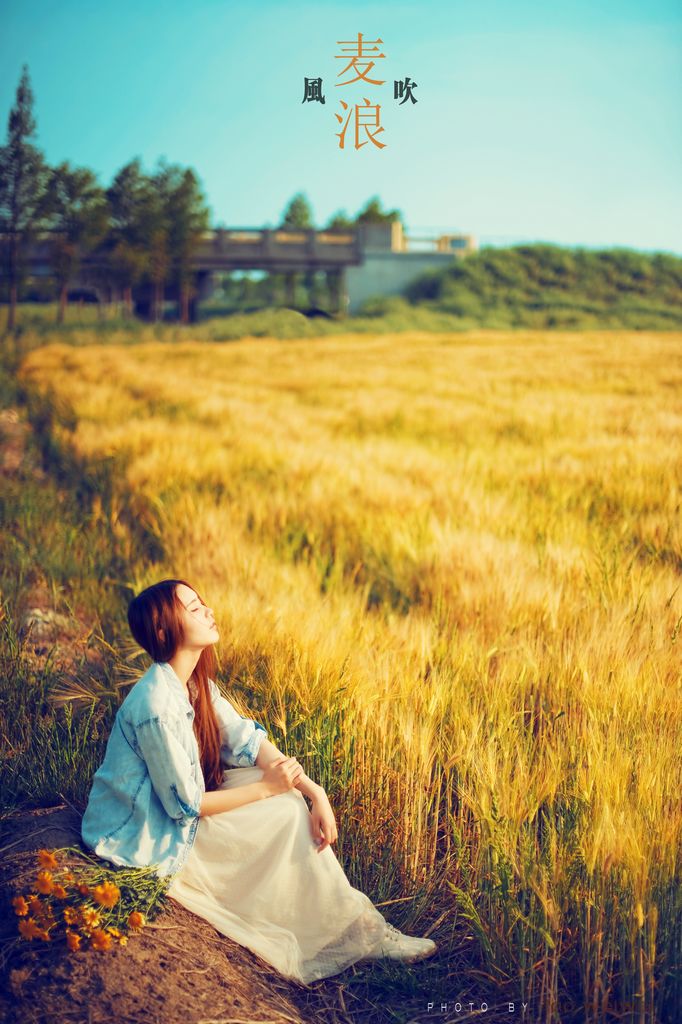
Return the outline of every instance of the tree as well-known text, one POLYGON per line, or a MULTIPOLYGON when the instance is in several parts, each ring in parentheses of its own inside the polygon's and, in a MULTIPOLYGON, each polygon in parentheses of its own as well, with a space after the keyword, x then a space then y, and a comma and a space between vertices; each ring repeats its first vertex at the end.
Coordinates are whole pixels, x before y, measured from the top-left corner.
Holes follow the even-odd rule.
POLYGON ((50 171, 47 184, 45 205, 50 227, 55 234, 51 246, 51 259, 57 281, 60 296, 57 317, 58 324, 63 322, 69 284, 77 274, 83 256, 94 249, 107 233, 109 221, 109 209, 105 194, 92 171, 86 168, 72 168, 67 161, 50 171))
POLYGON ((334 233, 344 233, 348 231, 353 231, 356 223, 343 211, 339 211, 331 217, 324 230, 334 233))
POLYGON ((109 261, 113 275, 118 285, 123 291, 125 307, 128 314, 132 315, 132 289, 141 279, 148 265, 151 246, 151 233, 148 226, 150 187, 149 178, 142 172, 139 158, 135 158, 118 172, 106 193, 111 219, 109 261))
POLYGON ((13 330, 15 323, 19 287, 25 274, 25 251, 40 224, 43 213, 43 199, 48 169, 40 152, 30 140, 35 135, 36 127, 32 112, 33 98, 27 65, 24 65, 16 94, 15 104, 9 115, 7 144, 0 149, 0 230, 4 235, 4 266, 9 285, 9 312, 6 329, 13 330))
POLYGON ((151 283, 153 291, 152 304, 152 318, 156 322, 159 318, 165 293, 165 287, 171 271, 170 230, 167 198, 161 187, 161 180, 158 175, 147 179, 141 207, 141 230, 148 261, 147 277, 151 283))
MULTIPOLYGON (((314 228, 312 209, 305 195, 299 192, 291 200, 285 212, 281 225, 281 229, 291 228, 301 230, 309 230, 314 228)), ((297 281, 299 276, 296 272, 290 271, 283 274, 285 289, 286 301, 289 306, 295 306, 297 281)), ((313 276, 309 271, 304 277, 304 283, 309 295, 313 282, 313 276)))
POLYGON ((356 217, 356 223, 382 223, 396 221, 402 221, 402 216, 399 210, 385 211, 381 211, 381 200, 376 195, 367 202, 364 208, 356 217))
POLYGON ((184 169, 177 165, 168 165, 162 160, 154 180, 163 202, 172 277, 178 289, 181 322, 187 323, 189 319, 189 302, 192 295, 193 281, 192 258, 203 233, 208 229, 210 216, 197 176, 192 169, 184 169))
POLYGON ((290 202, 285 212, 281 225, 282 229, 287 228, 310 229, 314 227, 312 209, 304 193, 297 193, 290 202))

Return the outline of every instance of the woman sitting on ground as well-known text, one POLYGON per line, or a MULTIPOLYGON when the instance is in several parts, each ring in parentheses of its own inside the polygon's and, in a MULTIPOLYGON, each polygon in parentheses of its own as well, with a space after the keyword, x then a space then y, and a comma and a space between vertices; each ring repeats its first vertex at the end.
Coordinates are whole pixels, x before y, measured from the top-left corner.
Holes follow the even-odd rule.
POLYGON ((338 839, 335 817, 324 789, 308 777, 296 758, 284 756, 268 739, 262 724, 240 716, 214 683, 216 664, 213 648, 219 636, 213 612, 186 581, 169 578, 147 588, 131 601, 127 615, 133 636, 154 662, 134 685, 117 712, 102 764, 95 774, 82 823, 82 841, 98 855, 117 865, 154 865, 159 876, 171 876, 168 895, 265 960, 285 976, 306 983, 332 975, 359 961, 385 957, 412 962, 436 951, 433 940, 406 936, 390 925, 363 893, 351 886, 330 845, 338 839))

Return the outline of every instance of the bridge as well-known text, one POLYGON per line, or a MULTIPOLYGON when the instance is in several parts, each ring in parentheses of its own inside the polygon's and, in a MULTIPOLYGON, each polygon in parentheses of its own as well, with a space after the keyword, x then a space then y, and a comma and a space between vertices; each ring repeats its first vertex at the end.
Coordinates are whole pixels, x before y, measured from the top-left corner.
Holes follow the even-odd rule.
MULTIPOLYGON (((273 272, 337 269, 362 263, 363 255, 359 232, 335 233, 327 231, 244 228, 210 230, 203 233, 192 257, 192 267, 196 272, 256 269, 273 272)), ((27 253, 30 272, 38 275, 52 273, 50 257, 53 233, 42 232, 27 253)), ((84 270, 108 269, 109 253, 105 245, 85 255, 81 263, 84 270)))
MULTIPOLYGON (((400 221, 376 224, 358 224, 353 231, 336 232, 327 230, 280 228, 220 228, 203 232, 191 258, 191 267, 194 277, 194 296, 190 305, 190 317, 195 319, 197 302, 208 297, 214 288, 214 274, 250 270, 285 274, 325 272, 331 275, 338 312, 353 311, 370 294, 397 294, 407 281, 426 269, 447 263, 475 248, 475 241, 469 235, 445 235, 432 239, 410 239, 404 236, 400 221), (435 247, 431 252, 415 252, 409 248, 412 241, 427 242, 435 247)), ((82 258, 77 278, 69 284, 70 290, 87 288, 96 293, 98 300, 108 302, 120 300, 121 296, 111 273, 109 248, 105 244, 82 258)), ((54 235, 46 232, 39 235, 27 253, 27 270, 33 277, 44 277, 53 275, 51 252, 54 235)), ((134 288, 137 311, 143 315, 150 309, 152 286, 147 284, 134 288)), ((164 299, 177 299, 177 291, 169 286, 164 291, 164 299)))
POLYGON ((256 269, 272 272, 334 270, 363 263, 363 252, 359 232, 338 233, 313 230, 234 228, 210 231, 204 234, 193 258, 193 265, 198 272, 256 269))
MULTIPOLYGON (((336 271, 338 275, 335 291, 342 310, 345 303, 344 271, 348 267, 361 265, 363 261, 362 232, 354 231, 341 233, 308 229, 218 228, 203 233, 191 257, 191 268, 194 275, 194 294, 190 313, 194 319, 196 301, 207 298, 213 290, 213 274, 238 270, 259 270, 270 273, 325 272, 336 271)), ((120 293, 110 273, 110 252, 105 245, 83 256, 77 276, 70 284, 70 290, 85 289, 93 291, 99 300, 111 302, 120 299, 120 293)), ((51 252, 54 234, 43 231, 28 249, 26 256, 28 273, 38 278, 53 275, 51 252)), ((142 285, 134 289, 137 311, 144 314, 151 303, 151 285, 142 285)), ((169 286, 165 290, 165 298, 177 298, 177 290, 169 286)))

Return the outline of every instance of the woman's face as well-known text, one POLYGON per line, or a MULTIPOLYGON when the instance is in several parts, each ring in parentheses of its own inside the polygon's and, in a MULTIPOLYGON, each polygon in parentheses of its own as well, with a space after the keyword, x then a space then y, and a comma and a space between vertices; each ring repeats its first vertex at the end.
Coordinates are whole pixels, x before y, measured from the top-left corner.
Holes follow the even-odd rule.
POLYGON ((212 609, 203 603, 192 588, 184 584, 177 584, 176 595, 183 607, 182 617, 183 631, 183 647, 201 650, 215 643, 219 639, 219 635, 212 609))

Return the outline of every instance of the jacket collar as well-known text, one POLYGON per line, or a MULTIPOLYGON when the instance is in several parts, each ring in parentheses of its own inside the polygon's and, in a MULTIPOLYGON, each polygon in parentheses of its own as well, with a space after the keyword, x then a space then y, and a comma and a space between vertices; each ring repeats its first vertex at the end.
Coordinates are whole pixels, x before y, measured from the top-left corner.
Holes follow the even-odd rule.
POLYGON ((194 716, 194 710, 190 701, 185 687, 170 664, 166 662, 157 663, 162 670, 172 690, 184 706, 184 708, 187 712, 191 711, 194 716))

